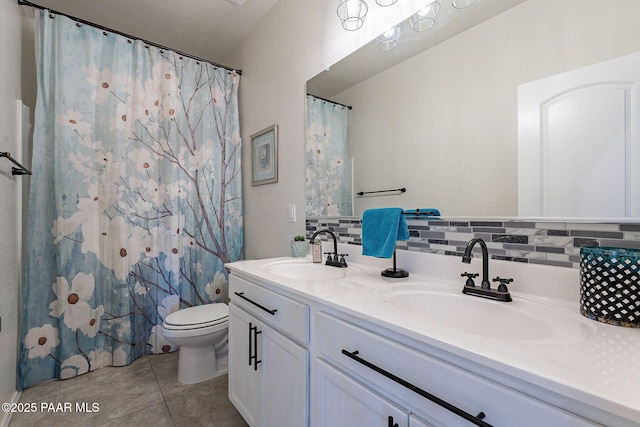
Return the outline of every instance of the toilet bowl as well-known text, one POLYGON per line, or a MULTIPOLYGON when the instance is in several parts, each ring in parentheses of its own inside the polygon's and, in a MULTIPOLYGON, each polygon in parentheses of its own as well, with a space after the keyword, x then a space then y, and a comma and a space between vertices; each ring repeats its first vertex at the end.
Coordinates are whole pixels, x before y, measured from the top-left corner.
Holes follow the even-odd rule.
POLYGON ((164 320, 162 327, 162 333, 167 340, 176 345, 180 346, 179 353, 178 381, 185 384, 192 384, 210 379, 227 372, 228 347, 227 343, 228 335, 228 306, 222 302, 191 307, 179 310, 168 315, 164 320))

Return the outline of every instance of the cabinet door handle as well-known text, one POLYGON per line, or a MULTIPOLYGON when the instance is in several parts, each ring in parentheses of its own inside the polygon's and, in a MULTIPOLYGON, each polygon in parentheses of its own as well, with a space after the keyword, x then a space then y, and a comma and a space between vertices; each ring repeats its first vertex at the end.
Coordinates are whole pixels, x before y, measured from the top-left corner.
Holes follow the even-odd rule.
POLYGON ((253 352, 252 348, 253 340, 253 332, 254 328, 251 322, 249 324, 249 352, 248 350, 249 356, 249 366, 253 365, 252 364, 253 358, 253 352))
POLYGON ((394 423, 394 421, 393 416, 389 416, 388 419, 388 427, 399 427, 398 423, 394 423))
POLYGON ((253 370, 256 371, 258 370, 258 363, 262 363, 262 360, 258 360, 258 334, 262 334, 262 331, 259 331, 257 325, 253 330, 253 370))
POLYGON ((277 309, 269 309, 258 303, 244 296, 244 292, 234 292, 234 294, 238 296, 263 310, 272 315, 276 315, 277 309))
POLYGON ((254 368, 257 372, 257 364, 262 362, 259 360, 257 358, 258 349, 257 351, 257 335, 262 332, 257 330, 257 324, 255 327, 250 321, 249 326, 249 366, 251 366, 253 361, 254 368))
POLYGON ((457 415, 478 426, 483 427, 493 427, 492 425, 482 421, 485 417, 484 412, 480 412, 476 417, 455 406, 431 394, 385 370, 358 356, 359 351, 350 352, 342 348, 342 353, 348 357, 401 385, 457 415))

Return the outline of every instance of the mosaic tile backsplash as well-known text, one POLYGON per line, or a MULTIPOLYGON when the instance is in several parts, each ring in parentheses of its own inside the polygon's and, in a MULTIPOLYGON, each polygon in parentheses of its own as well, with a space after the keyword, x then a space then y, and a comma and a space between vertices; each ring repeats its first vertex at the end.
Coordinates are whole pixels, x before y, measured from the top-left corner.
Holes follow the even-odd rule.
MULTIPOLYGON (((543 222, 512 220, 454 220, 426 218, 411 219, 407 218, 410 240, 397 242, 397 249, 441 254, 461 257, 469 240, 476 237, 481 238, 486 242, 491 258, 509 261, 550 265, 571 268, 579 268, 581 246, 601 246, 640 249, 640 223, 543 222)), ((362 222, 360 218, 352 217, 340 218, 306 218, 306 234, 308 239, 318 229, 328 228, 334 232, 341 243, 361 245, 362 222)), ((321 234, 323 241, 328 238, 321 234)))

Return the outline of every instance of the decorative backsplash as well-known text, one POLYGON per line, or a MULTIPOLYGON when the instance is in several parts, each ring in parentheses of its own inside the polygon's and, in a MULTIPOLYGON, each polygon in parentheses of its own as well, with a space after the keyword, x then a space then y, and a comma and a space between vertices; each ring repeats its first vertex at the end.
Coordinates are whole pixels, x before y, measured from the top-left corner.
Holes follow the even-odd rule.
MULTIPOLYGON (((397 242, 397 249, 458 256, 462 255, 469 240, 478 237, 486 241, 491 258, 509 261, 550 265, 573 268, 579 268, 580 246, 601 246, 640 249, 640 223, 551 222, 541 222, 522 220, 477 220, 471 219, 439 220, 425 219, 407 219, 410 236, 410 240, 397 242)), ((331 218, 306 218, 306 233, 308 238, 318 229, 327 228, 335 232, 341 243, 362 245, 362 224, 360 218, 353 217, 331 218)), ((326 235, 320 235, 326 240, 326 235)))

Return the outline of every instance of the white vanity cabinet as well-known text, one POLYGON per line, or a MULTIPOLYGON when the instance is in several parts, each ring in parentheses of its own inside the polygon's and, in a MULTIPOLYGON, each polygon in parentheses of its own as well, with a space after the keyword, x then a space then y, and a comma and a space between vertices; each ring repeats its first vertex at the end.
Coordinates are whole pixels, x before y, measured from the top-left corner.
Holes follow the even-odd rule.
POLYGON ((399 343, 379 334, 324 312, 316 312, 314 338, 316 351, 315 372, 312 381, 312 415, 313 425, 325 426, 336 425, 323 420, 332 419, 333 404, 337 401, 346 400, 348 393, 344 390, 354 390, 351 398, 362 403, 362 408, 375 407, 375 399, 385 403, 385 411, 376 418, 377 423, 356 423, 351 425, 409 426, 426 424, 414 417, 419 417, 436 426, 463 427, 475 424, 481 426, 524 426, 584 427, 597 425, 582 418, 523 394, 399 343), (413 422, 399 416, 397 411, 414 414, 413 422), (393 416, 394 422, 390 424, 383 423, 388 415, 393 416), (333 365, 334 371, 330 371, 328 365, 333 365))
POLYGON ((313 407, 316 409, 313 414, 312 425, 319 427, 346 427, 359 426, 382 427, 407 427, 409 423, 409 413, 374 392, 323 361, 316 359, 313 386, 314 390, 313 407))
POLYGON ((311 425, 319 427, 345 427, 360 426, 383 427, 435 427, 434 423, 430 424, 422 420, 373 391, 342 372, 319 359, 316 359, 313 386, 314 417, 311 425))
MULTIPOLYGON (((257 260, 232 263, 230 276, 229 373, 229 398, 251 427, 468 427, 473 425, 500 427, 539 427, 640 426, 634 417, 608 407, 595 395, 585 395, 580 389, 539 382, 535 369, 521 362, 518 370, 502 370, 503 364, 489 360, 482 350, 472 351, 474 340, 454 336, 450 342, 439 332, 430 335, 429 324, 420 329, 387 311, 375 293, 388 283, 377 278, 378 274, 343 281, 296 279, 287 280, 265 272, 275 260, 257 260)), ((549 350, 568 347, 549 344, 549 350)))
POLYGON ((428 424, 422 420, 413 415, 410 415, 409 419, 409 423, 410 427, 435 427, 431 424, 428 424))
POLYGON ((230 281, 229 332, 229 398, 251 427, 292 426, 308 426, 308 388, 309 352, 305 345, 308 341, 309 307, 232 275, 230 281))

